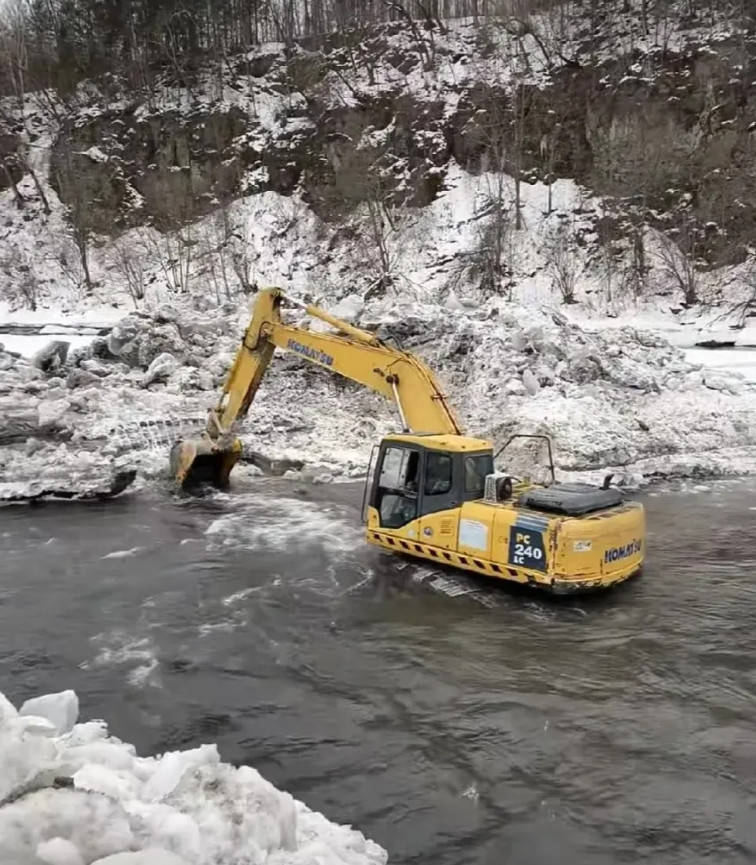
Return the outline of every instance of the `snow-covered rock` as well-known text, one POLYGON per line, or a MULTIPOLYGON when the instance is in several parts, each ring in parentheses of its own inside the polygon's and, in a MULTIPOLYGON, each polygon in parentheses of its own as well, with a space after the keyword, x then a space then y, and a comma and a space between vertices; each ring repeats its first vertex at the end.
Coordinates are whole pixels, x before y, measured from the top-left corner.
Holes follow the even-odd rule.
POLYGON ((145 374, 142 379, 141 383, 142 387, 147 387, 151 384, 158 382, 164 383, 168 380, 169 376, 179 369, 179 362, 172 354, 165 352, 157 356, 151 361, 145 374))
POLYGON ((141 367, 147 368, 160 356, 168 354, 178 357, 182 356, 185 350, 185 345, 175 324, 165 323, 146 328, 142 333, 138 349, 138 362, 141 367))
POLYGON ((71 428, 71 421, 69 415, 71 408, 71 403, 66 397, 61 399, 47 400, 40 403, 37 409, 39 429, 44 432, 54 430, 66 430, 71 428))
POLYGON ((68 389, 74 389, 88 386, 100 382, 100 377, 83 367, 71 369, 67 377, 66 382, 68 389))
POLYGON ((51 342, 32 356, 31 361, 32 365, 45 372, 51 373, 65 365, 68 353, 70 342, 56 340, 51 342))
POLYGON ((0 693, 0 862, 16 865, 38 862, 54 865, 246 865, 252 862, 280 865, 386 865, 388 852, 350 827, 336 825, 268 782, 252 767, 234 767, 222 762, 214 744, 154 757, 138 757, 133 747, 110 736, 104 722, 75 723, 75 696, 49 695, 25 703, 52 720, 21 714, 0 693))

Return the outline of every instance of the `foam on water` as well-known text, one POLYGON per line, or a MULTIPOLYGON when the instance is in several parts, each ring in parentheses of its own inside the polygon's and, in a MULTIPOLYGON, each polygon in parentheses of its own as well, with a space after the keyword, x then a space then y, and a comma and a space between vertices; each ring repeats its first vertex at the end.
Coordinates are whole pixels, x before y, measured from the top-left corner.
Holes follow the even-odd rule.
POLYGON ((208 552, 224 549, 247 550, 269 550, 279 552, 300 552, 306 547, 316 545, 330 554, 352 554, 364 541, 362 528, 355 520, 352 512, 335 504, 305 501, 295 498, 269 499, 262 506, 259 499, 244 499, 240 497, 236 502, 237 510, 214 520, 205 531, 208 552))
POLYGON ((150 637, 141 637, 127 633, 121 630, 116 630, 109 633, 101 633, 92 638, 91 642, 100 647, 94 659, 83 663, 81 668, 127 666, 131 667, 126 676, 128 683, 134 687, 141 688, 147 685, 159 685, 155 675, 161 665, 156 655, 156 648, 150 637))
POLYGON ((145 550, 144 548, 139 546, 125 550, 118 550, 107 554, 102 557, 104 559, 119 559, 132 557, 145 550))

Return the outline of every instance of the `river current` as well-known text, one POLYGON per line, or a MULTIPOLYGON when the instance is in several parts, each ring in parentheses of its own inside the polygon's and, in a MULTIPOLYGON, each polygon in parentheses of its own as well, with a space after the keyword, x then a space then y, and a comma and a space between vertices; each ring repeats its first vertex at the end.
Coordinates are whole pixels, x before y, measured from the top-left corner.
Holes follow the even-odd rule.
POLYGON ((646 493, 650 551, 645 575, 601 597, 553 600, 386 558, 361 540, 359 486, 314 487, 298 492, 289 481, 249 480, 227 495, 181 501, 142 492, 103 504, 72 504, 0 509, 0 688, 16 703, 36 694, 71 687, 80 694, 82 718, 105 717, 115 735, 134 743, 142 754, 217 741, 223 760, 254 765, 269 779, 337 822, 351 823, 388 849, 390 862, 429 865, 606 865, 621 863, 725 865, 756 862, 756 482, 727 482, 646 493))

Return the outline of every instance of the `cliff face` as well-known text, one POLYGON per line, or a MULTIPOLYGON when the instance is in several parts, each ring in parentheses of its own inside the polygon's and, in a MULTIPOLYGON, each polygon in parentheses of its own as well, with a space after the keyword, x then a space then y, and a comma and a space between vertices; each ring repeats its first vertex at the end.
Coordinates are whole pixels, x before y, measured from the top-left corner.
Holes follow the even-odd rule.
POLYGON ((502 172, 523 182, 573 178, 590 194, 606 197, 606 215, 599 232, 603 245, 629 241, 642 222, 667 231, 701 264, 718 265, 739 259, 754 230, 754 138, 756 110, 752 35, 690 26, 670 41, 643 39, 643 48, 624 51, 617 24, 605 25, 605 46, 597 51, 595 37, 581 37, 578 16, 569 45, 558 53, 549 52, 536 32, 513 33, 506 22, 451 22, 417 30, 398 23, 289 46, 273 46, 227 61, 220 72, 198 73, 191 87, 175 88, 167 75, 160 90, 147 95, 109 88, 107 101, 96 89, 70 107, 52 150, 49 178, 76 218, 106 233, 145 223, 172 229, 243 196, 266 191, 301 195, 320 218, 337 225, 358 203, 378 202, 418 208, 432 203, 442 191, 447 168, 455 163, 469 172, 502 172))

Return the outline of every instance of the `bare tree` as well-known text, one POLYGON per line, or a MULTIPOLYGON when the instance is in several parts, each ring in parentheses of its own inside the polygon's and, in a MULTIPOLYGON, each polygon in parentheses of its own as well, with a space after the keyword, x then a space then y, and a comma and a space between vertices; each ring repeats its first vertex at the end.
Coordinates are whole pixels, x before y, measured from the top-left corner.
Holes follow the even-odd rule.
POLYGON ((250 250, 252 246, 248 238, 248 226, 244 225, 241 216, 234 214, 230 205, 226 204, 218 209, 202 225, 198 233, 198 242, 196 260, 196 277, 208 276, 209 284, 214 287, 216 304, 231 300, 240 294, 249 294, 252 290, 250 277, 251 269, 250 250))
POLYGON ((581 269, 579 259, 574 249, 571 228, 566 222, 559 221, 553 229, 547 233, 542 250, 546 263, 546 269, 552 280, 552 287, 558 291, 564 303, 571 304, 576 302, 575 291, 579 274, 581 269))
POLYGON ((126 283, 129 294, 136 309, 145 298, 146 290, 146 281, 143 257, 135 247, 132 238, 122 236, 114 241, 111 248, 111 253, 114 265, 123 277, 126 283))
POLYGON ((674 232, 680 242, 680 246, 669 236, 661 231, 658 235, 659 247, 655 255, 661 266, 663 272, 675 285, 681 291, 685 306, 691 306, 697 304, 699 297, 699 277, 696 265, 700 244, 696 231, 687 226, 674 232))
POLYGON ((415 225, 418 216, 408 208, 392 200, 390 196, 375 189, 367 198, 357 213, 357 219, 352 221, 358 237, 362 237, 362 242, 357 244, 357 252, 371 275, 371 282, 367 291, 367 296, 381 296, 394 287, 403 275, 398 268, 402 252, 402 241, 415 225))
POLYGON ((70 137, 64 134, 59 141, 60 153, 57 175, 61 198, 65 203, 72 238, 78 253, 83 281, 87 291, 90 295, 94 288, 90 268, 90 247, 93 234, 102 230, 101 215, 92 205, 92 195, 81 169, 81 163, 77 163, 71 144, 70 137))
POLYGON ((34 312, 37 308, 40 296, 40 285, 33 257, 28 250, 12 247, 5 252, 0 260, 0 271, 12 280, 8 293, 8 298, 22 304, 34 312))

